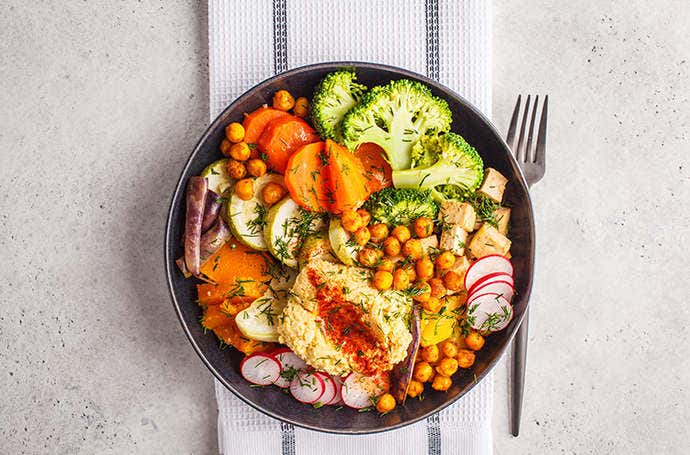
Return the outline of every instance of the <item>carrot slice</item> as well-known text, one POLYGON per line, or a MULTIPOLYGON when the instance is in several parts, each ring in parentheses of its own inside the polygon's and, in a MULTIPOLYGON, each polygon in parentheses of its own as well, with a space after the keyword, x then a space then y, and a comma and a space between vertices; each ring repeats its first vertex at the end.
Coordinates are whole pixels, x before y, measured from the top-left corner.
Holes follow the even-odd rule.
POLYGON ((264 352, 272 349, 275 347, 275 343, 269 343, 258 341, 250 340, 243 336, 237 327, 233 317, 229 322, 214 329, 216 336, 227 344, 232 346, 246 354, 251 354, 255 352, 264 352))
POLYGON ((239 276, 234 281, 217 284, 211 284, 207 283, 197 285, 198 299, 198 303, 203 306, 218 305, 224 302, 226 299, 233 304, 246 302, 250 302, 262 296, 265 291, 265 286, 262 281, 252 277, 243 277, 239 276))
POLYGON ((267 164, 270 169, 280 173, 284 173, 289 159, 292 154, 303 145, 319 141, 319 136, 309 124, 300 118, 290 115, 277 118, 273 120, 266 126, 257 143, 259 151, 267 154, 267 164))
POLYGON ((367 187, 367 181, 364 168, 359 158, 352 153, 346 148, 330 140, 326 140, 326 147, 329 157, 329 178, 330 188, 333 194, 333 203, 330 207, 331 213, 341 213, 346 210, 353 210, 362 205, 365 200, 369 197, 370 193, 367 187))
POLYGON ((353 152, 362 162, 367 180, 367 187, 370 193, 376 192, 384 188, 392 186, 392 169, 390 165, 384 158, 385 150, 375 143, 363 143, 353 152))
POLYGON ((322 142, 316 142, 302 146, 288 160, 285 176, 286 186, 291 196, 299 205, 308 210, 316 212, 325 212, 329 208, 331 196, 328 183, 328 156, 326 152, 326 144, 322 142))
POLYGON ((212 254, 200 268, 201 273, 203 274, 213 282, 220 285, 225 284, 234 285, 238 279, 246 279, 250 278, 259 281, 265 281, 269 278, 268 273, 268 269, 273 260, 266 254, 258 252, 242 244, 233 238, 212 254))
MULTIPOLYGON (((246 115, 242 123, 245 130, 244 142, 251 144, 256 144, 258 141, 266 126, 273 120, 277 118, 290 115, 288 113, 272 108, 264 106, 259 108, 252 112, 246 115)), ((252 150, 252 158, 256 158, 259 154, 255 147, 252 150)))
POLYGON ((210 306, 205 309, 201 321, 202 327, 209 329, 214 329, 223 325, 225 325, 232 321, 232 316, 227 314, 221 310, 219 306, 215 305, 216 306, 210 306))

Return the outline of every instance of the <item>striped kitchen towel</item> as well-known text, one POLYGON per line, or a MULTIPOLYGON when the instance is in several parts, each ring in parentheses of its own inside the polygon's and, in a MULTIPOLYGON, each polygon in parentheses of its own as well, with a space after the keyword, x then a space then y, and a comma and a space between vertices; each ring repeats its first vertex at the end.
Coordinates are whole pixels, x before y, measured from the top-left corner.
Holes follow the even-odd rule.
MULTIPOLYGON (((212 119, 235 98, 252 86, 272 75, 302 65, 326 61, 370 61, 398 66, 427 75, 459 92, 490 116, 491 108, 491 0, 209 0, 209 49, 210 115, 212 119)), ((217 381, 219 447, 222 454, 281 455, 426 454, 492 454, 491 418, 493 402, 493 380, 490 374, 469 393, 453 405, 422 422, 382 434, 359 436, 344 436, 320 433, 295 427, 267 417, 242 402, 217 381)))

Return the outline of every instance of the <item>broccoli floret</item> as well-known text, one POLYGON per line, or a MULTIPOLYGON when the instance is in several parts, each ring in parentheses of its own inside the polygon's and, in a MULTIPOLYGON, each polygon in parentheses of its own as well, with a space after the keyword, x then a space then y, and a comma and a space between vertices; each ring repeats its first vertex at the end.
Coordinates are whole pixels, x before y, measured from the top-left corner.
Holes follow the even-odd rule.
POLYGON ((372 217, 380 222, 391 225, 404 225, 409 224, 418 218, 423 216, 435 219, 438 212, 438 205, 430 196, 429 191, 419 191, 415 189, 401 189, 389 187, 381 190, 371 195, 365 206, 370 213, 372 217))
POLYGON ((351 70, 342 70, 327 74, 316 89, 312 100, 310 112, 311 120, 322 137, 337 140, 341 140, 341 125, 343 118, 347 112, 360 101, 367 87, 356 82, 356 73, 351 70))
POLYGON ((483 178, 483 162, 476 150, 463 139, 460 135, 451 132, 443 134, 422 137, 412 150, 412 169, 395 171, 392 174, 394 186, 398 188, 411 188, 430 191, 435 200, 440 201, 447 199, 462 199, 463 195, 468 195, 481 185, 483 178))
POLYGON ((374 142, 384 149, 393 170, 409 169, 411 161, 410 153, 413 145, 421 136, 435 132, 449 131, 452 115, 447 102, 433 95, 428 87, 419 82, 403 79, 390 82, 385 86, 375 87, 366 95, 362 101, 345 115, 342 126, 345 143, 352 151, 358 145, 365 142, 374 142))

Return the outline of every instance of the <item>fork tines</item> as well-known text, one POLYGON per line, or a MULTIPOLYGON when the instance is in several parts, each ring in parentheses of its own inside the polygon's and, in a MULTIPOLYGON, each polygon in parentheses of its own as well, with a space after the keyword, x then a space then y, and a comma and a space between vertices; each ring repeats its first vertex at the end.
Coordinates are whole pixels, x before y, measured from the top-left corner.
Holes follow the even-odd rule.
POLYGON ((539 109, 539 95, 535 95, 533 104, 531 95, 527 96, 520 123, 520 129, 517 141, 515 139, 516 132, 520 116, 522 95, 519 95, 511 118, 506 141, 512 150, 518 163, 537 163, 543 166, 545 157, 545 149, 548 103, 548 95, 545 96, 542 107, 538 127, 535 129, 535 122, 537 118, 537 112, 539 109), (536 138, 536 143, 533 147, 534 138, 534 134, 537 129, 536 138), (528 116, 530 118, 529 127, 527 127, 528 116))

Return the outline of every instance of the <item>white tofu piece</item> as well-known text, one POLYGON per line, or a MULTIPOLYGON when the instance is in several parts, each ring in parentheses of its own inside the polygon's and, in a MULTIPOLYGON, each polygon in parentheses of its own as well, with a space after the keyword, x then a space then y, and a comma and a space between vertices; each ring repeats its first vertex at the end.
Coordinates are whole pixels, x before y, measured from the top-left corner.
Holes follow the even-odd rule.
POLYGON ((481 186, 479 187, 478 192, 493 200, 498 203, 502 203, 503 195, 508 181, 498 170, 491 168, 487 168, 485 172, 484 180, 481 186))
POLYGON ((502 234, 506 236, 508 235, 510 217, 511 213, 511 209, 507 207, 500 207, 494 211, 494 217, 497 223, 497 230, 502 234))
POLYGON ((485 222, 474 235, 468 246, 470 256, 476 259, 493 254, 505 255, 510 251, 511 242, 506 236, 502 234, 494 227, 490 224, 485 222))
POLYGON ((427 257, 430 253, 439 248, 439 241, 436 235, 432 235, 425 238, 419 239, 420 243, 422 247, 423 253, 427 257))
MULTIPOLYGON (((453 266, 448 270, 454 272, 458 274, 461 278, 462 282, 464 282, 465 275, 471 264, 467 257, 463 255, 464 256, 456 256, 456 260, 453 266)), ((447 295, 451 295, 456 294, 464 290, 464 285, 463 288, 456 291, 447 290, 447 295)))
POLYGON ((439 246, 441 250, 448 250, 459 256, 463 256, 468 233, 459 225, 446 225, 442 232, 439 246))
POLYGON ((441 203, 440 213, 439 215, 442 222, 446 225, 460 225, 465 231, 469 232, 473 230, 476 220, 476 213, 472 205, 467 202, 448 200, 441 203))

